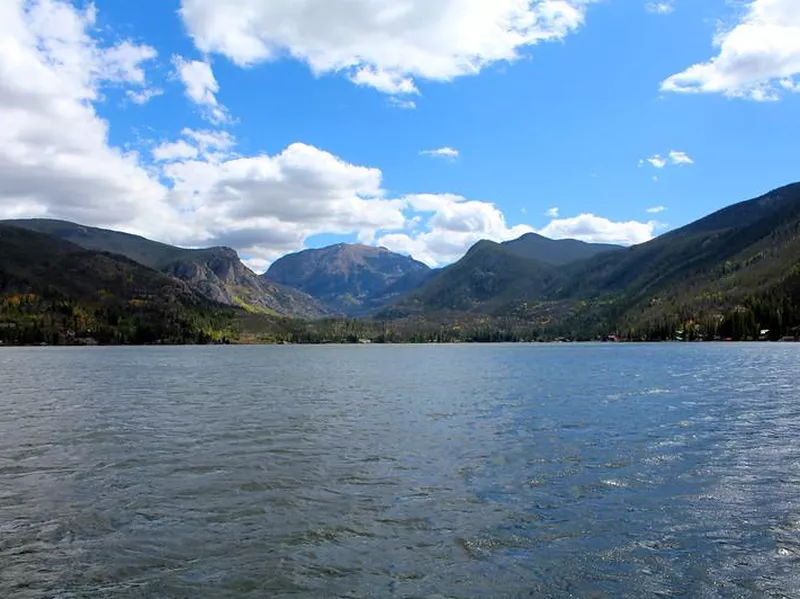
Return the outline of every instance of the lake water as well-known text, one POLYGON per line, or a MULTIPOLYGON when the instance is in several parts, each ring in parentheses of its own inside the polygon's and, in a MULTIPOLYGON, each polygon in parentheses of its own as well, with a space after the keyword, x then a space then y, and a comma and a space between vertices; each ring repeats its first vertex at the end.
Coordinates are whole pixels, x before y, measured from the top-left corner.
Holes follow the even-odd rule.
POLYGON ((4 598, 251 597, 800 597, 800 346, 792 345, 666 345, 50 348, 0 350, 0 596, 4 598))

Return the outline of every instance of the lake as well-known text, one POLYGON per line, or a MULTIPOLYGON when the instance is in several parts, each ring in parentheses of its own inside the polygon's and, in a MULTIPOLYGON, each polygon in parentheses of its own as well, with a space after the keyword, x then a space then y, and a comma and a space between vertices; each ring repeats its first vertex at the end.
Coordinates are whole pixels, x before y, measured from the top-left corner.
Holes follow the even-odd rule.
POLYGON ((563 345, 409 346, 24 348, 0 350, 0 598, 250 597, 800 597, 800 346, 775 344, 563 345))

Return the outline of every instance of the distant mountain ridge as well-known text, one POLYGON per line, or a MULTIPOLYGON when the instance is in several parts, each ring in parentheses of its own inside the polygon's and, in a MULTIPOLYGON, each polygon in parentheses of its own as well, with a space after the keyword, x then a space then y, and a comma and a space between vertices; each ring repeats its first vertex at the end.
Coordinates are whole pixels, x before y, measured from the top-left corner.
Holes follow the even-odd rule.
POLYGON ((606 335, 630 339, 744 339, 800 336, 800 182, 730 206, 643 244, 626 248, 568 240, 555 241, 532 234, 507 242, 478 241, 459 261, 438 270, 384 248, 345 244, 299 252, 280 259, 260 278, 244 266, 230 248, 182 249, 130 235, 58 221, 38 220, 0 222, 0 330, 27 330, 26 339, 45 330, 65 334, 81 325, 103 328, 105 339, 203 339, 227 329, 223 321, 231 318, 258 334, 286 340, 358 340, 366 336, 381 340, 510 340, 548 338, 592 339, 606 335), (318 320, 301 324, 278 315, 315 319, 329 315, 346 315, 354 318, 318 320))
POLYGON ((462 259, 440 271, 425 284, 377 313, 378 318, 412 316, 441 311, 450 312, 463 312, 484 311, 489 306, 520 297, 538 295, 556 275, 555 267, 549 264, 521 257, 505 245, 489 241, 480 241, 472 247, 462 259))
POLYGON ((554 240, 535 233, 527 233, 519 238, 501 243, 503 246, 520 257, 537 260, 543 263, 558 266, 590 258, 600 253, 621 250, 622 246, 600 243, 589 243, 573 239, 566 239, 554 240))
POLYGON ((426 265, 408 256, 392 252, 385 248, 343 243, 321 248, 305 250, 285 256, 274 262, 263 276, 265 280, 282 284, 302 291, 321 301, 335 311, 350 316, 364 315, 425 282, 431 273, 431 269, 426 265))
POLYGON ((543 328, 577 337, 621 330, 631 337, 653 335, 669 336, 668 332, 696 328, 721 336, 752 336, 757 324, 774 335, 788 331, 789 323, 800 324, 800 183, 782 187, 754 199, 741 202, 640 245, 596 253, 592 257, 558 266, 522 257, 506 245, 479 242, 461 260, 439 272, 430 282, 378 313, 380 317, 405 318, 449 313, 490 315, 539 322, 543 328))
POLYGON ((329 314, 327 307, 311 297, 296 290, 265 281, 260 278, 241 262, 235 250, 225 247, 214 247, 202 249, 185 249, 154 241, 138 236, 120 232, 81 225, 65 221, 45 219, 26 219, 22 220, 3 221, 7 224, 42 233, 73 243, 86 249, 124 256, 138 263, 185 281, 207 298, 228 305, 241 307, 253 312, 308 318, 318 318, 329 314))

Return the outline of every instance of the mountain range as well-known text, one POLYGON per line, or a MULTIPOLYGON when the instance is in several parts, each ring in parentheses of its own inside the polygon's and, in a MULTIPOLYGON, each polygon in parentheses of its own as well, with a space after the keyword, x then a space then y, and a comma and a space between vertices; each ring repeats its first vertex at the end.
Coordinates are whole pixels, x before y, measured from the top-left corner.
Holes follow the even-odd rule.
POLYGON ((507 246, 486 241, 478 243, 458 262, 442 270, 436 277, 383 312, 383 316, 394 318, 441 312, 480 313, 535 321, 573 337, 623 330, 635 337, 640 332, 646 335, 660 327, 682 330, 690 326, 737 336, 730 330, 734 314, 753 321, 749 327, 751 334, 757 323, 774 334, 785 333, 800 324, 800 184, 794 184, 773 191, 755 199, 735 204, 693 223, 636 246, 608 251, 558 267, 540 260, 512 255, 507 246))
POLYGON ((12 225, 45 234, 74 244, 86 249, 123 256, 146 267, 174 277, 187 283, 196 291, 208 299, 223 304, 240 307, 250 312, 306 318, 319 318, 331 314, 327 307, 312 297, 292 288, 273 283, 257 275, 241 262, 235 250, 225 247, 214 247, 202 249, 186 249, 153 241, 142 237, 121 232, 85 226, 69 222, 43 219, 5 221, 5 225, 12 225))
MULTIPOLYGON (((800 321, 800 184, 792 184, 727 208, 640 245, 628 248, 570 240, 552 240, 533 233, 502 243, 479 241, 457 263, 435 270, 409 257, 371 246, 343 244, 298 252, 281 258, 260 276, 248 269, 231 248, 183 249, 118 232, 51 220, 15 220, 0 224, 0 297, 57 297, 80 311, 102 314, 113 296, 117 312, 135 306, 151 306, 156 322, 169 321, 168 306, 178 306, 191 323, 202 319, 202 314, 218 315, 216 325, 205 325, 205 335, 236 334, 219 318, 232 318, 244 327, 278 323, 287 340, 379 338, 403 340, 501 338, 592 338, 611 334, 631 339, 783 337, 796 334, 800 321), (477 337, 464 331, 483 331, 477 337), (493 337, 491 330, 505 331, 493 337)), ((0 328, 9 326, 13 310, 7 306, 0 314, 0 328)), ((196 326, 185 335, 197 336, 196 326)))

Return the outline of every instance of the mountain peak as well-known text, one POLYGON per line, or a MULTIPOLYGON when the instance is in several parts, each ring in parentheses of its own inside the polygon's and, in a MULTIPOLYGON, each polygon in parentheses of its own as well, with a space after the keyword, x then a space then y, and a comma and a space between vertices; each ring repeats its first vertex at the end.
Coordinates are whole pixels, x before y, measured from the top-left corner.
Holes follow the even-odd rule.
POLYGON ((386 248, 359 244, 340 243, 330 246, 305 250, 285 256, 276 261, 264 275, 266 279, 298 289, 313 296, 345 314, 352 315, 362 314, 372 309, 376 304, 386 301, 387 293, 391 296, 401 293, 420 282, 431 271, 428 267, 410 257, 392 252, 386 248))
POLYGON ((602 243, 590 243, 574 239, 561 239, 555 240, 530 231, 516 239, 501 243, 504 247, 520 257, 537 260, 546 264, 558 266, 589 258, 603 252, 619 250, 621 246, 602 243))

